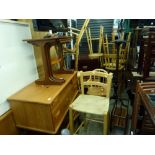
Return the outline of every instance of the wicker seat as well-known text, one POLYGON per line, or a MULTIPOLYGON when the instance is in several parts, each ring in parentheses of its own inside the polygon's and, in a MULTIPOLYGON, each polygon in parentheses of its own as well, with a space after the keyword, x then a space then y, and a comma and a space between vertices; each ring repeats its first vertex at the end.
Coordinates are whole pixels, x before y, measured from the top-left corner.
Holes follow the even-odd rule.
POLYGON ((80 73, 80 79, 81 89, 81 93, 69 107, 69 118, 70 130, 72 134, 78 133, 76 132, 79 130, 75 130, 74 127, 74 121, 73 114, 74 116, 74 111, 81 113, 84 113, 86 117, 85 118, 87 121, 87 114, 93 114, 99 116, 103 116, 102 118, 104 119, 100 120, 96 119, 91 119, 89 118, 90 121, 100 122, 103 123, 104 121, 104 127, 103 132, 104 134, 108 134, 108 128, 109 120, 108 122, 109 108, 109 99, 111 90, 112 78, 113 74, 105 71, 102 72, 99 68, 99 71, 98 69, 96 70, 83 72, 82 70, 80 73), (87 92, 85 92, 85 87, 87 90, 87 92))

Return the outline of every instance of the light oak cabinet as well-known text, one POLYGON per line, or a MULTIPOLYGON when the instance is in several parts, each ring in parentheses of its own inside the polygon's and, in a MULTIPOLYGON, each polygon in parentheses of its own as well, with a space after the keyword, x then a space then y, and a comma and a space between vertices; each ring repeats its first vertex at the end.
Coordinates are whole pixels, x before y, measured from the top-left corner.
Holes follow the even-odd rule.
POLYGON ((65 83, 64 83, 60 85, 46 85, 48 86, 34 84, 36 83, 35 82, 27 86, 15 94, 8 98, 13 114, 15 121, 17 127, 29 129, 48 133, 53 134, 57 133, 57 132, 67 113, 68 109, 70 103, 74 100, 78 93, 77 76, 77 75, 76 71, 72 74, 59 74, 55 75, 58 77, 62 77, 65 79, 65 83))

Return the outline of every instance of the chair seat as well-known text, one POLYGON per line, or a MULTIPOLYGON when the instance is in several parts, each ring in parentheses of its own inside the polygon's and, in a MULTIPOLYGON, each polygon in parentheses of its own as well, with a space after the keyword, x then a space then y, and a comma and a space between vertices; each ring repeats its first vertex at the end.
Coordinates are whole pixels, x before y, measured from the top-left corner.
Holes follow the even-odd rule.
POLYGON ((92 95, 82 95, 82 94, 78 96, 75 100, 70 106, 70 107, 76 111, 87 113, 100 115, 107 114, 109 109, 109 98, 105 97, 98 96, 92 95))
POLYGON ((103 56, 103 53, 93 53, 88 55, 90 59, 96 59, 103 56))
MULTIPOLYGON (((109 70, 116 70, 116 63, 106 63, 105 66, 106 69, 109 70)), ((119 64, 118 69, 118 70, 122 70, 124 67, 124 66, 119 64)))

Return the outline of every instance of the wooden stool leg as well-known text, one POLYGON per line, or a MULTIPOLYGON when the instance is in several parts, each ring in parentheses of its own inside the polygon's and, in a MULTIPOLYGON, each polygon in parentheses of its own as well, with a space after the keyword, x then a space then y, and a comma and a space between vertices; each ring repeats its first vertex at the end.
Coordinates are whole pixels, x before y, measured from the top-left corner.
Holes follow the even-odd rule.
POLYGON ((106 113, 105 115, 104 113, 104 118, 103 131, 104 135, 107 135, 108 133, 108 121, 109 123, 108 118, 108 113, 106 113))
POLYGON ((73 116, 73 112, 72 108, 69 108, 69 121, 70 131, 72 135, 74 131, 74 127, 73 116))

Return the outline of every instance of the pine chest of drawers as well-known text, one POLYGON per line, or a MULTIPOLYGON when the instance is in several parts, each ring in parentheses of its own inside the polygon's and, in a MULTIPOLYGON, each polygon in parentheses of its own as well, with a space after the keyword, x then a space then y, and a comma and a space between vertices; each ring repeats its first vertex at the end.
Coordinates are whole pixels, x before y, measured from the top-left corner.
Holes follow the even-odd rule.
POLYGON ((39 131, 52 134, 58 133, 57 132, 65 117, 67 113, 69 105, 75 98, 78 92, 77 77, 77 72, 72 73, 74 74, 59 74, 55 76, 59 77, 63 77, 65 80, 64 84, 58 85, 39 85, 35 84, 35 82, 27 86, 15 94, 8 98, 13 114, 15 121, 17 127, 39 131))

